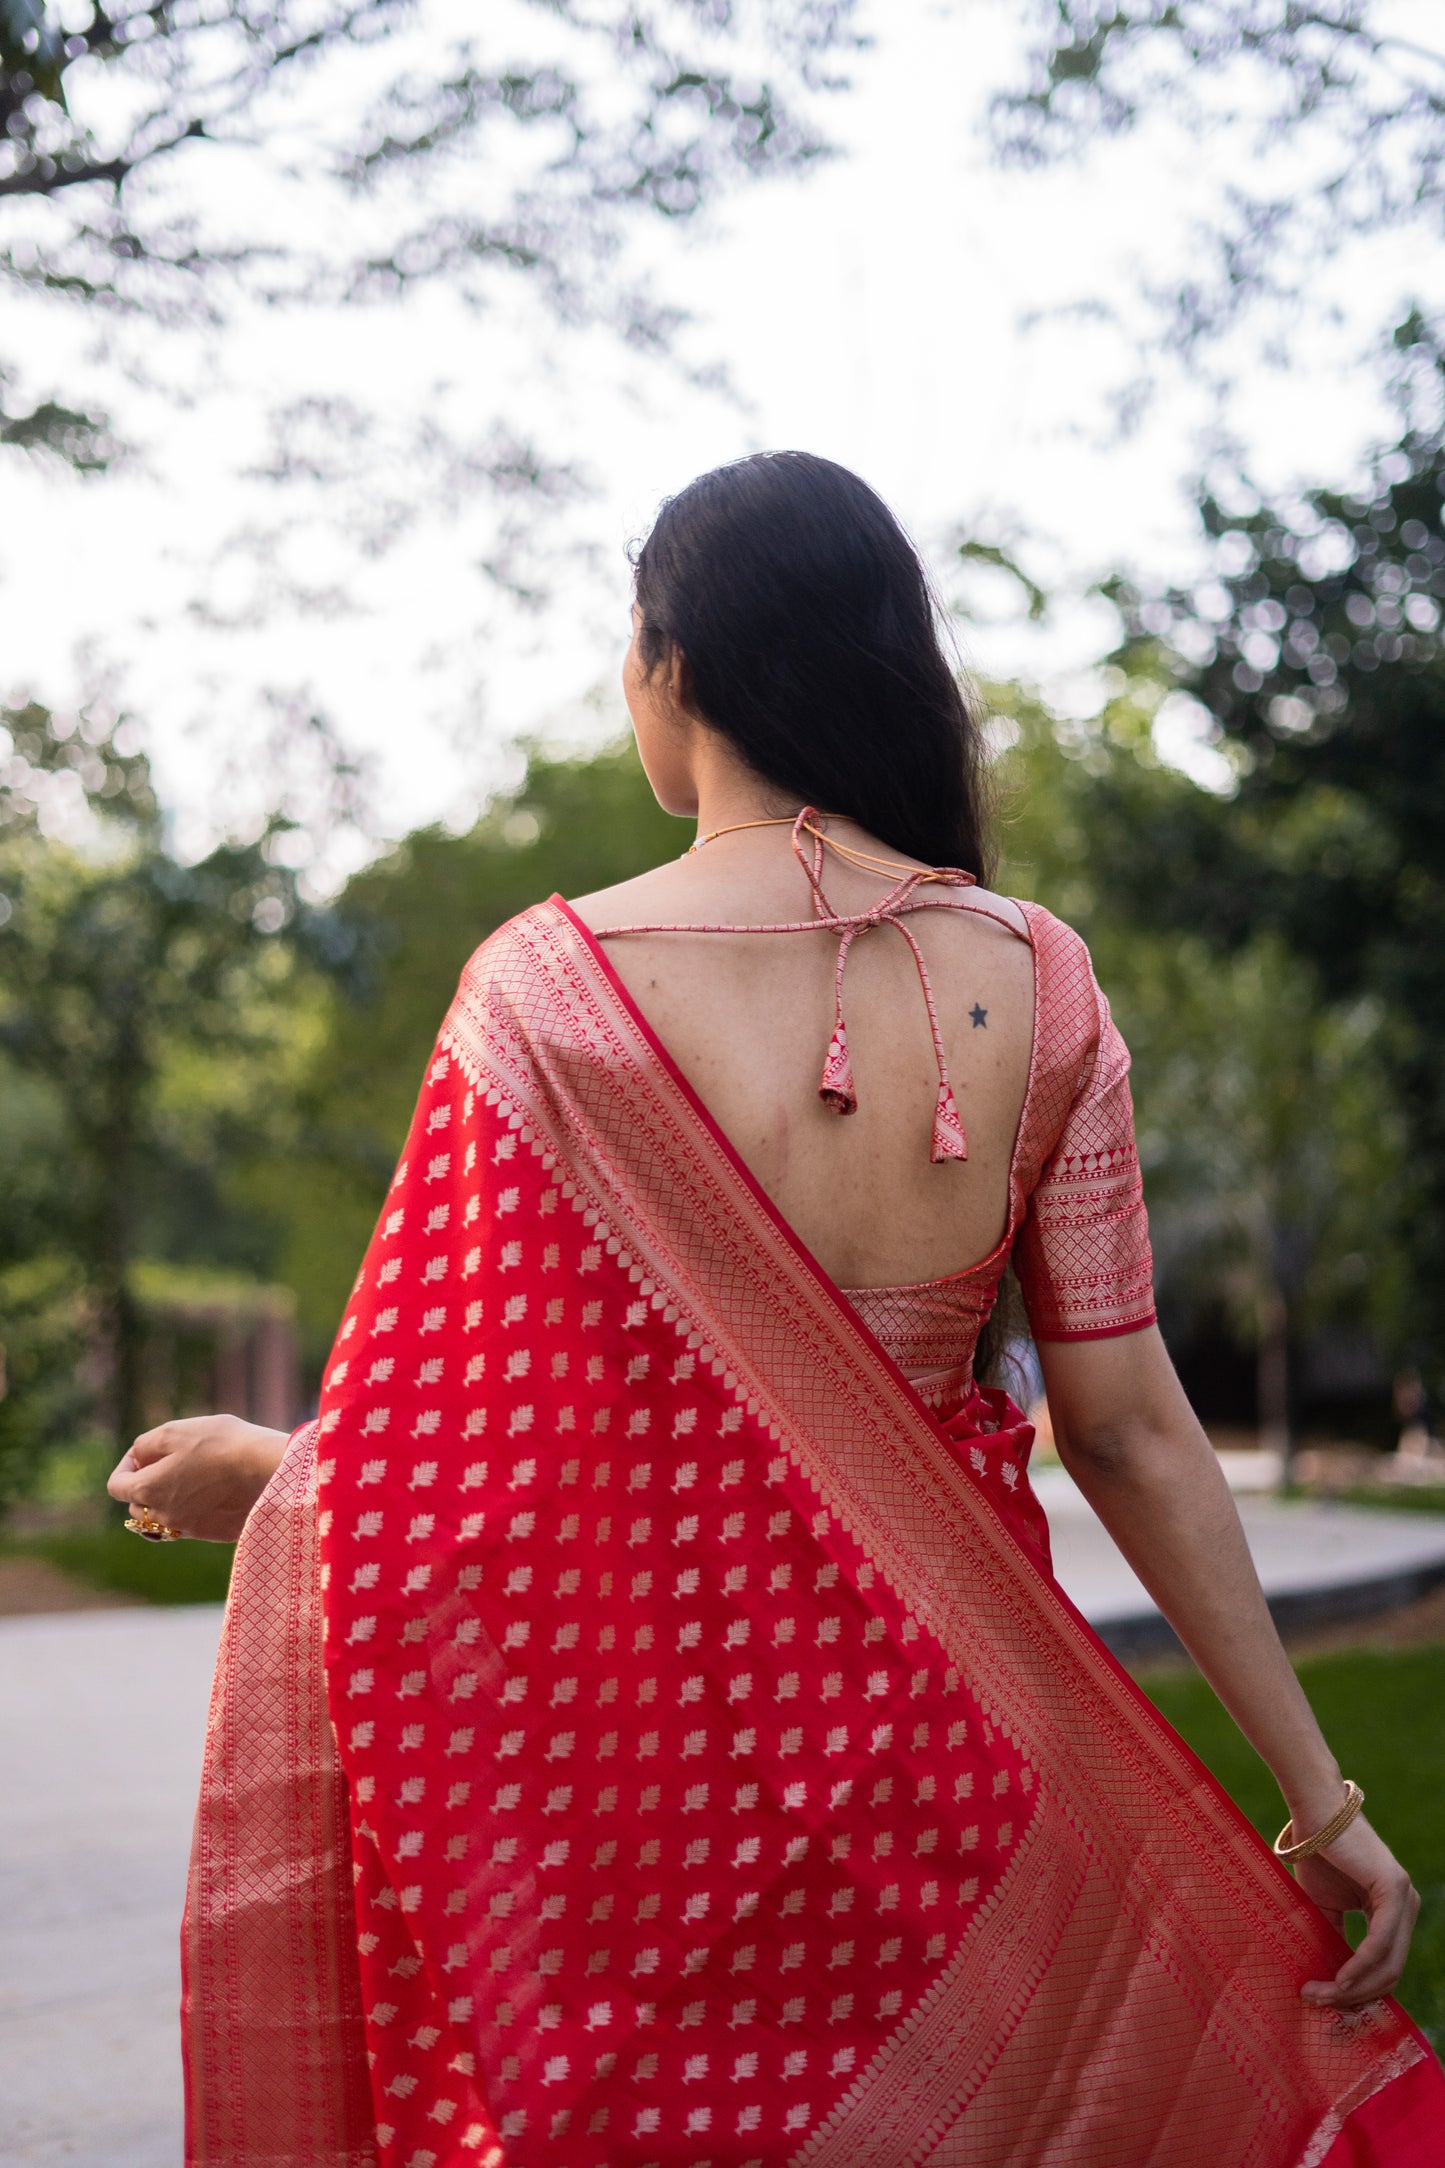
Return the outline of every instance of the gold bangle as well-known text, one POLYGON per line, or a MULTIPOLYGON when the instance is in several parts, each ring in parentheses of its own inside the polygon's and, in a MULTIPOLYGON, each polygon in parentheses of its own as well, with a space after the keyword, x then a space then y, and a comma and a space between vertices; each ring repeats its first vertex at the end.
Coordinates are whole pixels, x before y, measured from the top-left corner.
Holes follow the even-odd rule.
POLYGON ((1365 1796, 1361 1788, 1351 1780, 1345 1780, 1346 1795, 1344 1803, 1333 1818, 1314 1834, 1302 1840, 1293 1841, 1293 1820, 1287 1822, 1274 1843, 1274 1852, 1282 1861, 1291 1862, 1307 1858, 1325 1849, 1339 1837, 1361 1810, 1365 1796))

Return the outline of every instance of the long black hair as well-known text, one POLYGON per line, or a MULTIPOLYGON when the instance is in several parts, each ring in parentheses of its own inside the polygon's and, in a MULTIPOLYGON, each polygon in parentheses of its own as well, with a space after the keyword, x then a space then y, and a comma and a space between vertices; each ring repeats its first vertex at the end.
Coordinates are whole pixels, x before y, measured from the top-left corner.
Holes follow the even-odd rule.
POLYGON ((812 454, 784 451, 753 455, 704 474, 664 504, 635 558, 635 594, 641 613, 640 650, 645 667, 655 669, 675 647, 686 661, 693 705, 704 723, 722 734, 754 772, 792 800, 855 819, 886 844, 928 864, 960 866, 986 883, 993 872, 985 805, 983 751, 977 714, 942 646, 937 608, 917 552, 881 497, 847 468, 812 454))

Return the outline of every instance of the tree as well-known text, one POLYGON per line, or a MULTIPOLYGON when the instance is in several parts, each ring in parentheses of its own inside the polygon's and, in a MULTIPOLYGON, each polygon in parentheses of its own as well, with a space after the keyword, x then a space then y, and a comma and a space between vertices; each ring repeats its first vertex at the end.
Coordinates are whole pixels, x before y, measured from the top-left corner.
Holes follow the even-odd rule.
POLYGON ((259 1264, 266 1235, 242 1223, 224 1196, 230 1163, 260 1141, 283 1087, 305 950, 322 957, 335 937, 326 914, 306 911, 290 871, 274 862, 275 827, 254 842, 229 844, 189 867, 168 851, 146 764, 123 721, 57 718, 34 705, 4 715, 9 751, 0 788, 0 1082, 19 1120, 7 1124, 3 1152, 13 1179, 0 1247, 0 1296, 7 1309, 5 1338, 29 1353, 28 1396, 6 1418, 30 1444, 61 1414, 74 1418, 75 1396, 58 1395, 46 1350, 97 1336, 105 1355, 104 1403, 120 1450, 139 1427, 142 1325, 134 1269, 144 1255, 259 1264), (75 841, 58 841, 53 830, 69 824, 75 841))
POLYGON ((1212 564, 1192 588, 1160 593, 1115 589, 1127 630, 1112 667, 1151 712, 1168 694, 1192 700, 1237 778, 1226 797, 1187 787, 1163 796, 1138 758, 1105 758, 1090 814, 1095 847, 1109 860, 1116 909, 1135 924, 1191 930, 1228 955, 1270 931, 1312 970, 1327 1003, 1376 1003, 1375 1047, 1385 1082, 1379 1120, 1403 1119, 1409 1180, 1379 1200, 1382 1233, 1404 1244, 1409 1280, 1398 1330, 1402 1348, 1438 1376, 1445 1340, 1445 645, 1440 628, 1445 583, 1445 361, 1417 323, 1402 339, 1407 411, 1399 442, 1376 459, 1371 485, 1355 496, 1322 489, 1273 503, 1241 486, 1229 503, 1206 496, 1200 510, 1212 564))
POLYGON ((316 1361, 329 1345, 406 1134, 420 1077, 466 959, 488 934, 519 911, 556 891, 577 894, 633 876, 679 850, 681 825, 658 809, 630 739, 586 757, 550 756, 534 748, 519 788, 495 800, 474 830, 460 837, 433 828, 418 832, 353 878, 337 901, 337 922, 356 962, 344 982, 334 982, 284 1148, 256 1156, 245 1168, 237 1191, 282 1229, 281 1270, 299 1296, 301 1325, 316 1361))
MULTIPOLYGON (((827 58, 848 42, 853 0, 810 0, 791 8, 763 0, 501 0, 480 19, 445 0, 124 0, 67 7, 40 0, 0 1, 0 287, 61 305, 80 304, 111 326, 220 323, 239 302, 364 304, 443 282, 481 309, 504 279, 525 278, 563 320, 605 319, 634 344, 666 339, 669 315, 625 264, 624 240, 649 215, 686 220, 732 182, 808 163, 824 146, 801 108, 827 82, 827 58)), ((105 455, 104 426, 74 404, 42 400, 0 418, 0 441, 47 447, 83 465, 105 455)))
POLYGON ((1103 943, 1101 959, 1136 1059, 1141 1150, 1146 1165, 1164 1314, 1178 1329, 1221 1311, 1240 1344, 1255 1348, 1256 1408, 1261 1442, 1289 1457, 1298 1421, 1297 1361, 1311 1334, 1373 1326, 1388 1338, 1400 1285, 1380 1208, 1399 1200, 1403 1171, 1398 1122, 1376 1046, 1378 1003, 1324 1003, 1314 971, 1268 931, 1223 957, 1192 933, 1136 933, 1132 940, 1103 943))
POLYGON ((1276 335, 1288 344, 1317 300, 1321 268, 1354 244, 1407 232, 1438 242, 1445 217, 1445 45, 1434 10, 1403 11, 1386 0, 1034 0, 1025 81, 995 101, 994 138, 1004 158, 1027 164, 1078 155, 1099 135, 1118 136, 1150 124, 1230 143, 1229 182, 1196 234, 1188 274, 1157 300, 1166 342, 1199 363, 1243 318, 1271 310, 1276 335))
POLYGON ((1289 1450, 1295 1418, 1294 1361, 1305 1338, 1325 1330, 1372 1324, 1387 1339, 1398 1326, 1401 1274, 1390 1244, 1406 1185, 1400 1121, 1379 1044, 1383 1005, 1368 993, 1325 999, 1318 969, 1267 924, 1247 918, 1228 947, 1201 931, 1188 904, 1161 903, 1178 871, 1164 865, 1157 837, 1175 838, 1204 795, 1154 753, 1150 729, 1166 687, 1142 669, 1118 674, 1113 695, 1090 724, 1069 726, 1007 688, 993 694, 1019 737, 1008 757, 1007 886, 1037 896, 1081 928, 1134 1059, 1133 1084, 1162 1319, 1177 1345, 1221 1313, 1241 1345, 1255 1348, 1259 1423, 1272 1444, 1289 1450), (1149 872, 1136 878, 1131 857, 1142 849, 1149 872))

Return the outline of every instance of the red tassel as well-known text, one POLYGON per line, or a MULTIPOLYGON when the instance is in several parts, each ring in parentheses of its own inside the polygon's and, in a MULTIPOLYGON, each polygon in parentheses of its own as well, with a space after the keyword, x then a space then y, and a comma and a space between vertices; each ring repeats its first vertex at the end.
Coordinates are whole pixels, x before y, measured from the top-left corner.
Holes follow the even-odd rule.
POLYGON ((931 1162, 965 1161, 968 1157, 967 1141, 950 1084, 941 1078, 933 1125, 931 1152, 931 1162))
POLYGON ((857 1100, 844 1026, 840 1019, 831 1038, 819 1087, 819 1097, 839 1115, 850 1115, 856 1111, 857 1100))

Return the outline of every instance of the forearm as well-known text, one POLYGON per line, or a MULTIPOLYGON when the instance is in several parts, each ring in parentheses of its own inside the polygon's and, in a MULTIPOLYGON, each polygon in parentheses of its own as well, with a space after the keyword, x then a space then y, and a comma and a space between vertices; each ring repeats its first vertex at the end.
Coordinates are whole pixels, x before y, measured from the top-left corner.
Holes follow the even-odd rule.
POLYGON ((1237 1511, 1213 1450, 1191 1416, 1162 1433, 1136 1432, 1106 1456, 1061 1449, 1075 1481, 1238 1725, 1273 1771, 1296 1827, 1313 1828, 1327 1820, 1340 1800, 1341 1774, 1279 1641, 1258 1581, 1237 1511))
MULTIPOLYGON (((1278 1641, 1219 1462, 1190 1407, 1155 1326, 1134 1334, 1038 1344, 1047 1396, 1060 1456, 1238 1724, 1275 1774, 1296 1829, 1312 1833, 1324 1827, 1343 1801, 1341 1775, 1278 1641)), ((1406 1875, 1361 1815, 1332 1846, 1297 1867, 1305 1893, 1336 1919, 1347 1909, 1362 1908, 1370 1920, 1364 1943, 1327 1979, 1302 1983, 1305 2000, 1339 2008, 1357 2008, 1393 1987, 1401 1974, 1417 1902, 1406 1875)))

